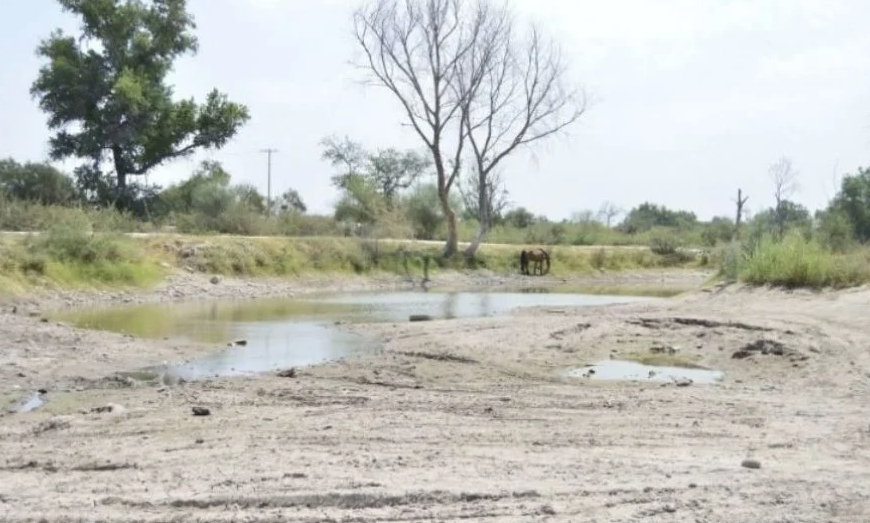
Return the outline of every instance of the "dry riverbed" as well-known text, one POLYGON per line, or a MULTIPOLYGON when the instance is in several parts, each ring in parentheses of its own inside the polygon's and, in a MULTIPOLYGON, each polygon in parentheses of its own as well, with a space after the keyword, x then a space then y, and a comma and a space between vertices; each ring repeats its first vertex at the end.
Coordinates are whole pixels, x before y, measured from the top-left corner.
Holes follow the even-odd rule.
MULTIPOLYGON (((693 292, 664 302, 588 308, 535 308, 496 318, 348 326, 385 340, 381 353, 297 370, 294 378, 267 376, 165 385, 138 384, 107 375, 156 361, 183 359, 207 347, 168 340, 144 340, 43 322, 29 311, 100 301, 127 302, 277 295, 336 289, 335 282, 210 282, 187 274, 149 293, 104 295, 56 294, 5 305, 0 318, 0 386, 5 398, 44 386, 50 400, 41 410, 0 416, 0 521, 109 521, 113 522, 212 521, 541 521, 866 522, 870 516, 870 332, 866 327, 870 289, 822 293, 752 290, 736 286, 693 292), (720 384, 611 381, 566 376, 566 370, 613 357, 650 359, 711 367, 725 372, 720 384), (193 416, 192 407, 207 407, 210 416, 193 416)), ((704 273, 663 273, 597 277, 592 285, 673 285, 702 282, 704 273)), ((448 286, 513 286, 517 277, 452 275, 437 283, 448 286)), ((350 282, 357 288, 385 288, 405 284, 388 278, 350 282)))

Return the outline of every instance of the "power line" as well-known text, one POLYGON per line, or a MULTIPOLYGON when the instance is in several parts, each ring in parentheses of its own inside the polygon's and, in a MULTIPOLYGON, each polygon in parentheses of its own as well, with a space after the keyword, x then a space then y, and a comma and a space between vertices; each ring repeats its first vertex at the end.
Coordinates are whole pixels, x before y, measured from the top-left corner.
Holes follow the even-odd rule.
POLYGON ((267 154, 267 209, 270 214, 271 212, 271 174, 272 158, 272 154, 278 152, 278 150, 273 148, 267 148, 262 150, 259 152, 267 154))

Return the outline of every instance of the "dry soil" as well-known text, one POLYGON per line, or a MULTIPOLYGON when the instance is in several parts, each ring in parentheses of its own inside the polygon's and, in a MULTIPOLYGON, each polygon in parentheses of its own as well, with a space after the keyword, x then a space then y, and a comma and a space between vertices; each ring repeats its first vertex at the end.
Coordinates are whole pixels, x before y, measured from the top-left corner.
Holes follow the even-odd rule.
MULTIPOLYGON (((98 300, 201 299, 223 293, 238 297, 334 289, 330 286, 225 281, 215 285, 188 275, 151 293, 92 296, 62 294, 7 305, 0 317, 0 387, 8 400, 40 386, 50 400, 41 410, 0 416, 0 522, 133 521, 370 522, 380 521, 595 522, 870 522, 870 321, 867 316, 870 288, 820 293, 750 289, 739 286, 715 287, 660 302, 588 308, 534 308, 497 318, 345 326, 384 340, 383 350, 367 357, 298 369, 294 378, 263 376, 166 385, 139 384, 109 376, 115 370, 186 356, 208 348, 169 340, 143 340, 42 322, 33 309, 98 300), (566 370, 600 360, 629 357, 662 359, 720 369, 726 374, 719 384, 662 384, 647 380, 610 382, 566 376, 566 370), (210 416, 193 416, 192 407, 207 407, 210 416)), ((667 278, 700 281, 703 274, 637 276, 662 283, 667 278)), ((359 282, 359 286, 391 286, 397 281, 359 282)))

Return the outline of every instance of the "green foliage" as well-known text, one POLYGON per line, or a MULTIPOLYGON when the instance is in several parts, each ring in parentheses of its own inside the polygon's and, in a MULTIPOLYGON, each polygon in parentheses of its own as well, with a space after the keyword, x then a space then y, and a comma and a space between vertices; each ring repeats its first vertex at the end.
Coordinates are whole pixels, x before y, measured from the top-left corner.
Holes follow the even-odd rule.
POLYGON ((417 186, 411 194, 405 199, 408 220, 413 224, 415 238, 426 240, 436 240, 436 234, 444 227, 446 220, 440 203, 437 185, 431 183, 417 186))
POLYGON ((655 230, 650 239, 650 248, 653 253, 666 256, 669 255, 675 255, 682 246, 678 237, 672 232, 666 229, 655 230))
POLYGON ((72 180, 62 172, 49 164, 28 162, 24 164, 20 164, 11 158, 0 160, 0 193, 9 199, 26 200, 46 205, 69 204, 77 198, 76 190, 72 180))
POLYGON ((656 227, 667 227, 681 229, 687 229, 696 226, 698 222, 696 215, 692 212, 671 210, 663 206, 645 202, 629 211, 619 228, 625 232, 630 234, 647 232, 656 227))
POLYGON ((366 151, 363 145, 346 136, 342 139, 330 135, 319 142, 323 148, 322 159, 329 161, 332 166, 340 168, 341 172, 333 176, 332 183, 341 190, 352 191, 354 186, 362 183, 374 189, 388 206, 393 206, 400 192, 413 186, 433 164, 431 158, 412 150, 400 151, 394 148, 380 149, 375 152, 366 151))
POLYGON ((839 213, 848 220, 852 227, 852 231, 855 239, 863 243, 870 242, 870 168, 859 168, 858 174, 846 176, 842 179, 840 190, 829 207, 830 212, 839 213))
POLYGON ((126 200, 127 175, 142 175, 165 161, 190 155, 198 148, 219 148, 225 145, 249 118, 246 106, 228 101, 225 95, 213 89, 201 105, 190 99, 177 101, 172 99, 172 88, 165 83, 175 60, 182 55, 196 52, 197 41, 191 30, 196 26, 185 8, 186 0, 153 0, 149 2, 118 2, 102 0, 59 0, 63 9, 79 17, 82 23, 80 37, 75 37, 56 30, 38 46, 37 54, 46 60, 31 88, 31 93, 38 98, 40 108, 49 115, 48 125, 55 133, 50 140, 50 156, 56 160, 74 157, 89 160, 90 178, 100 178, 100 165, 106 151, 110 151, 118 189, 126 200))
POLYGON ((764 236, 754 249, 746 254, 739 272, 740 279, 752 285, 768 285, 788 287, 808 287, 813 288, 832 287, 839 288, 857 285, 870 281, 870 260, 860 254, 851 256, 833 254, 817 242, 808 239, 798 231, 793 231, 779 242, 769 236, 764 236))
POLYGON ((138 286, 154 283, 161 277, 161 271, 156 259, 143 256, 143 251, 130 239, 107 233, 94 234, 77 227, 68 225, 55 225, 37 236, 25 237, 19 245, 0 244, 0 258, 5 258, 2 277, 17 276, 26 279, 38 281, 45 280, 69 286, 93 285, 138 286))
POLYGON ((519 207, 508 211, 504 214, 504 222, 512 227, 523 229, 532 226, 535 222, 535 215, 523 207, 519 207))

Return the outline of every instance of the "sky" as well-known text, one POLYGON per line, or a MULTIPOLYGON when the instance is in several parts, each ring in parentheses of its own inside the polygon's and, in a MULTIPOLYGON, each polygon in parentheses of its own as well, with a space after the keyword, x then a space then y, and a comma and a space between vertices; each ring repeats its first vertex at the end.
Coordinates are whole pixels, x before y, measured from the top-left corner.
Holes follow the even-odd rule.
MULTIPOLYGON (((791 198, 813 209, 824 206, 835 193, 839 178, 870 164, 870 32, 866 31, 870 3, 863 0, 614 0, 512 0, 520 19, 536 22, 561 45, 570 65, 570 79, 585 89, 593 103, 568 133, 517 153, 505 164, 504 175, 512 203, 557 220, 611 201, 625 210, 646 201, 695 212, 701 219, 734 214, 734 198, 739 187, 749 196, 747 208, 754 213, 773 204, 773 186, 767 168, 783 155, 789 157, 798 173, 799 191, 791 198)), ((398 101, 383 89, 364 84, 365 73, 350 64, 360 52, 352 38, 351 14, 357 0, 189 0, 188 7, 196 19, 199 53, 178 60, 171 80, 179 96, 202 98, 215 87, 249 107, 252 118, 223 150, 205 152, 155 168, 148 181, 164 185, 186 178, 204 158, 221 161, 237 182, 252 183, 266 193, 267 159, 261 149, 277 148, 272 158, 272 195, 295 187, 312 212, 330 212, 338 194, 329 182, 334 169, 321 158, 320 140, 328 135, 348 136, 370 148, 420 148, 423 142, 407 128, 398 101)), ((0 7, 0 156, 25 161, 47 161, 47 120, 28 92, 41 64, 33 50, 56 27, 75 32, 79 21, 62 12, 56 0, 2 0, 0 7)), ((55 164, 71 172, 75 161, 55 164)))

